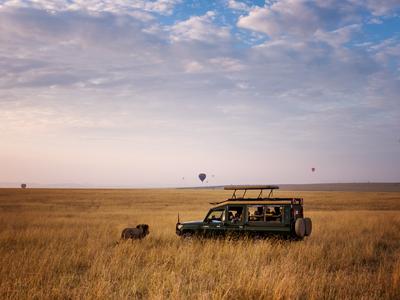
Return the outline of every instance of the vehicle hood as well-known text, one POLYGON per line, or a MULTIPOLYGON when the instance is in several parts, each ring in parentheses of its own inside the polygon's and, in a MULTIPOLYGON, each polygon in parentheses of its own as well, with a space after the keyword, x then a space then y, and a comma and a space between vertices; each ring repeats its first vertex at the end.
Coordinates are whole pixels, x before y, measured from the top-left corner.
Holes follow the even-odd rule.
POLYGON ((202 220, 198 220, 196 221, 190 221, 182 222, 179 224, 186 225, 199 225, 203 224, 203 221, 202 220))

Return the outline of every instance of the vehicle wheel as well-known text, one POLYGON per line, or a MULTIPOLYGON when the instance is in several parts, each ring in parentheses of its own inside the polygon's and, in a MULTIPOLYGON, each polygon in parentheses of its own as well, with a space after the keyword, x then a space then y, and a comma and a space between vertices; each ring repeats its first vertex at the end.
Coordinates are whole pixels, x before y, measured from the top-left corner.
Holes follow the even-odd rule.
POLYGON ((191 239, 193 236, 193 232, 189 232, 191 231, 187 232, 185 232, 180 236, 184 239, 191 239))
POLYGON ((304 218, 305 228, 305 236, 310 236, 312 231, 312 222, 310 218, 304 218))
POLYGON ((295 232, 297 237, 302 238, 305 236, 305 223, 303 218, 300 218, 296 220, 295 225, 295 232))

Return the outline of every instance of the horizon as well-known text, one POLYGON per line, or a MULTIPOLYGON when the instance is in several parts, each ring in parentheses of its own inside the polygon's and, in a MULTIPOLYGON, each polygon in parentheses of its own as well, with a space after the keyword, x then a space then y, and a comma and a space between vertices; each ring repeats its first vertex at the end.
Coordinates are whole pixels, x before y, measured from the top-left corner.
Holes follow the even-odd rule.
POLYGON ((175 187, 202 186, 197 174, 204 172, 209 185, 282 182, 280 184, 299 184, 400 182, 400 4, 392 1, 291 1, 243 1, 225 0, 205 2, 172 0, 142 1, 44 1, 0 0, 0 166, 0 184, 28 183, 44 186, 61 185, 155 187, 175 187))

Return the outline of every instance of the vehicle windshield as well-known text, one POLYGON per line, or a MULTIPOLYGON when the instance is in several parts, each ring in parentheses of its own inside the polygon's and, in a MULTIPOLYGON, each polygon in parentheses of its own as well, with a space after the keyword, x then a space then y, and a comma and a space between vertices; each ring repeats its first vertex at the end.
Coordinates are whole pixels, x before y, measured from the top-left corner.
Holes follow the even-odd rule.
POLYGON ((219 210, 214 210, 209 213, 206 219, 206 221, 211 222, 221 222, 225 221, 225 209, 217 209, 219 210))

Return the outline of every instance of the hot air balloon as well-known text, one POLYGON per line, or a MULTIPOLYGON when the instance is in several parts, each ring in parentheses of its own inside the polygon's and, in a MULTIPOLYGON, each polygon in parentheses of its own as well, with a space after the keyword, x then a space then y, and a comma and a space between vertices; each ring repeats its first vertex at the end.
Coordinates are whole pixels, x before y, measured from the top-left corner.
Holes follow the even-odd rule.
POLYGON ((201 181, 202 181, 203 183, 206 178, 206 174, 204 173, 200 173, 198 176, 201 181))
POLYGON ((315 168, 313 166, 311 169, 312 172, 315 172, 315 168))

